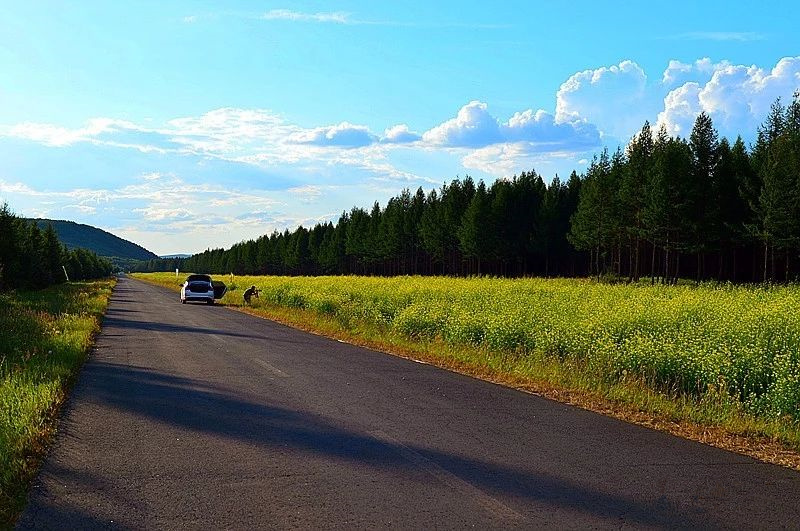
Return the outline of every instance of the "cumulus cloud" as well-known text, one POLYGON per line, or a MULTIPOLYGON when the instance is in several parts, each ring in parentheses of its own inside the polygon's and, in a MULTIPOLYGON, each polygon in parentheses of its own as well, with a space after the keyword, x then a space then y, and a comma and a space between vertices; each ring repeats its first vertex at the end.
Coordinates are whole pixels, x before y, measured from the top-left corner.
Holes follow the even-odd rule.
POLYGON ((560 122, 581 119, 596 125, 604 133, 625 138, 639 128, 645 119, 655 113, 658 98, 647 91, 647 76, 641 67, 633 61, 625 60, 616 65, 585 70, 574 74, 561 85, 556 95, 556 120, 560 122))
POLYGON ((385 130, 381 141, 382 143, 397 144, 402 144, 416 142, 422 138, 420 134, 409 130, 409 127, 405 124, 399 124, 385 130))
POLYGON ((527 110, 527 111, 515 113, 507 123, 501 125, 501 131, 506 139, 511 142, 527 142, 539 152, 560 151, 577 151, 599 146, 601 141, 599 132, 595 126, 580 118, 575 118, 569 121, 558 122, 553 115, 542 110, 535 111, 527 110))
POLYGON ((706 57, 697 60, 693 63, 685 63, 675 60, 670 60, 668 66, 663 73, 662 78, 662 84, 667 85, 671 85, 691 77, 695 81, 704 81, 710 78, 716 70, 731 65, 728 61, 724 60, 718 63, 714 63, 710 58, 706 57))
POLYGON ((489 113, 487 104, 479 101, 472 101, 459 110, 456 117, 448 120, 424 133, 423 140, 431 144, 452 147, 482 147, 502 141, 499 121, 489 113))
POLYGON ((341 122, 340 124, 331 126, 315 128, 297 133, 291 136, 291 141, 300 144, 306 144, 318 146, 329 146, 351 148, 367 146, 374 143, 378 140, 377 136, 371 133, 367 127, 353 124, 346 122, 341 122))
POLYGON ((665 97, 664 102, 665 110, 659 113, 657 127, 665 125, 669 133, 687 136, 691 128, 696 117, 702 111, 699 101, 700 85, 695 82, 689 82, 672 91, 665 97))
POLYGON ((764 118, 770 106, 778 96, 789 100, 794 90, 800 89, 800 57, 783 58, 770 70, 753 65, 735 65, 725 60, 715 62, 705 56, 693 62, 670 61, 663 73, 660 82, 649 83, 646 73, 634 62, 627 60, 616 65, 577 72, 562 84, 556 96, 556 124, 572 119, 595 125, 602 133, 623 141, 640 128, 643 122, 657 116, 657 126, 665 125, 670 133, 684 135, 689 133, 697 115, 704 111, 710 115, 723 135, 752 134, 764 118))
POLYGON ((734 134, 751 132, 762 122, 772 104, 777 98, 790 99, 794 91, 800 90, 800 56, 783 58, 770 71, 756 66, 734 65, 724 62, 711 66, 712 74, 706 83, 690 81, 670 91, 665 97, 663 110, 658 116, 658 125, 664 124, 671 133, 686 135, 690 130, 697 115, 704 111, 710 115, 717 126, 725 133, 734 134))
POLYGON ((670 60, 668 66, 663 73, 662 78, 662 84, 670 84, 676 81, 680 77, 689 73, 692 71, 693 65, 676 60, 670 60))
POLYGON ((529 110, 515 113, 507 122, 503 123, 489 113, 487 104, 477 101, 472 101, 460 109, 457 116, 424 133, 422 139, 429 144, 447 147, 470 148, 480 148, 503 143, 523 143, 529 150, 538 151, 576 150, 599 145, 600 135, 596 128, 585 121, 570 115, 566 121, 557 122, 553 115, 542 110, 535 111, 529 110))

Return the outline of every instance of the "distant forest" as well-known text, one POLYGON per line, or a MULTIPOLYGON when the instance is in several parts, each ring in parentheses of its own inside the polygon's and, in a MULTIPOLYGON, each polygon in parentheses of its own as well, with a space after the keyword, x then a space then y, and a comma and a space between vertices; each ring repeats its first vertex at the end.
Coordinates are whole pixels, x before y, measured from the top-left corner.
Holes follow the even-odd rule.
POLYGON ((110 275, 113 269, 111 262, 90 251, 81 248, 70 250, 60 241, 53 226, 49 224, 42 229, 35 221, 29 221, 13 214, 7 204, 0 204, 0 292, 15 289, 38 289, 67 281, 65 271, 72 281, 93 279, 110 275))
POLYGON ((549 185, 533 170, 489 185, 465 177, 430 192, 405 190, 382 207, 376 202, 369 211, 358 207, 343 213, 337 222, 276 232, 223 249, 206 250, 187 259, 155 260, 139 263, 138 271, 182 270, 213 273, 300 275, 339 274, 395 275, 402 274, 434 275, 567 276, 607 275, 632 280, 649 277, 653 282, 673 283, 679 278, 744 282, 795 280, 800 270, 800 91, 787 107, 776 101, 757 133, 757 141, 748 149, 740 136, 732 143, 720 137, 707 113, 698 115, 688 139, 669 135, 664 127, 654 132, 647 121, 625 149, 596 155, 582 176, 573 171, 565 183, 556 176, 549 185))

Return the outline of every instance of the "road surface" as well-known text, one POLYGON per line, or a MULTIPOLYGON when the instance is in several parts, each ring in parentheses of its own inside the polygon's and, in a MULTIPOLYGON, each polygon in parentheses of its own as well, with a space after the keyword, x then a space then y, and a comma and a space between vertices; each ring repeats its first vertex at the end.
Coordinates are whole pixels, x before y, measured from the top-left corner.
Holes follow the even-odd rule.
POLYGON ((56 443, 36 482, 18 528, 254 529, 259 528, 621 528, 771 528, 800 526, 800 473, 788 470, 482 381, 309 334, 221 307, 178 303, 178 294, 131 279, 121 279, 111 300, 96 350, 85 366, 64 413, 56 443))

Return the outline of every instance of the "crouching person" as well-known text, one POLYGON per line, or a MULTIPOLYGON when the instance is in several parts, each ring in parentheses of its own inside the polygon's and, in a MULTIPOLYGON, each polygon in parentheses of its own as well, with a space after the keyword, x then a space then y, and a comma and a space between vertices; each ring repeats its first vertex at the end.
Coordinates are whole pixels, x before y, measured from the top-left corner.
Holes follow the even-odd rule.
POLYGON ((246 290, 243 295, 244 300, 246 305, 250 305, 252 297, 259 298, 259 291, 254 284, 246 290))

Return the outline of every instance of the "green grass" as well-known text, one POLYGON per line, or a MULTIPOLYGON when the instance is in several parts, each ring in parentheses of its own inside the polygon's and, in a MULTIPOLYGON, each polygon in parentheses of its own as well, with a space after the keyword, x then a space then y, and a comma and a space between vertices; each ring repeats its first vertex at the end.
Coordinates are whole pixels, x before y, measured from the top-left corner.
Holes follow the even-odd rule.
POLYGON ((35 474, 56 426, 57 414, 78 371, 85 359, 97 332, 111 292, 113 281, 106 281, 65 284, 39 291, 0 294, 0 415, 0 528, 9 527, 24 506, 29 484, 35 474))
MULTIPOLYGON (((800 286, 752 286, 708 285, 694 286, 606 285, 588 280, 394 277, 218 277, 232 288, 221 302, 240 306, 243 289, 254 283, 262 292, 252 309, 327 333, 346 332, 353 338, 407 352, 423 353, 433 360, 524 387, 557 389, 550 394, 586 393, 617 408, 654 415, 666 423, 681 422, 718 427, 732 434, 773 440, 799 451, 800 445, 800 286)), ((180 279, 169 273, 136 276, 177 289, 180 279)))

